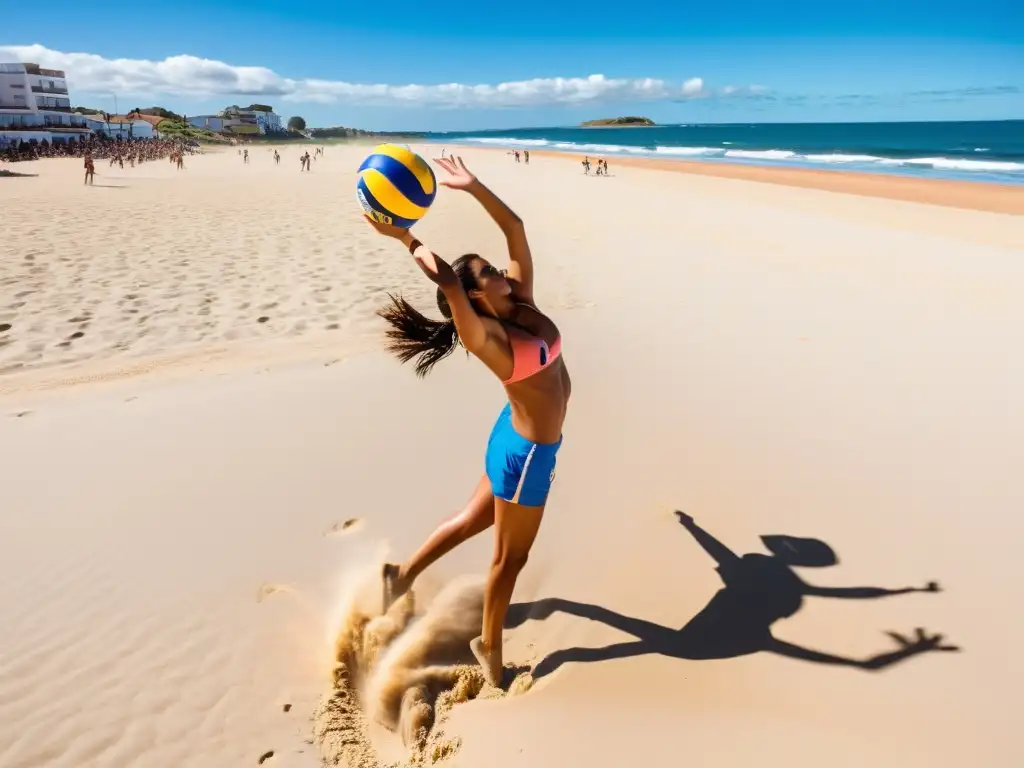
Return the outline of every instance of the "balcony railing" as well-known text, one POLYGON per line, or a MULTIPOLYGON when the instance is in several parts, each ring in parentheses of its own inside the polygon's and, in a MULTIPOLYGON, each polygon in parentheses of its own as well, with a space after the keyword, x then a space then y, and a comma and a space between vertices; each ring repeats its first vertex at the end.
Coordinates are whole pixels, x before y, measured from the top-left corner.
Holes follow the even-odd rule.
POLYGON ((92 133, 91 129, 71 126, 24 125, 18 125, 6 126, 0 125, 0 131, 39 132, 69 132, 78 134, 85 133, 92 133))
POLYGON ((36 108, 40 111, 46 111, 66 113, 71 113, 73 109, 69 106, 52 106, 48 105, 38 104, 36 108))
POLYGON ((31 86, 31 90, 35 93, 51 94, 68 95, 68 90, 65 88, 51 88, 43 86, 31 86))
POLYGON ((24 104, 0 103, 0 110, 18 110, 29 111, 30 107, 24 104))
POLYGON ((65 71, 42 68, 35 64, 31 63, 25 63, 24 66, 25 70, 28 74, 64 79, 66 76, 65 71))

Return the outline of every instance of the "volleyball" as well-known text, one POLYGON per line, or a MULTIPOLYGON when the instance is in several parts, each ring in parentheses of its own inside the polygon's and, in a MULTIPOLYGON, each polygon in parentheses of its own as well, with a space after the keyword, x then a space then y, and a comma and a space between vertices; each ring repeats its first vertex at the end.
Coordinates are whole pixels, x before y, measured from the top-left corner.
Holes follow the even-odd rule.
POLYGON ((424 216, 435 198, 437 185, 432 168, 424 159, 407 147, 393 144, 381 144, 359 166, 356 190, 357 197, 366 215, 378 222, 408 229, 424 216))

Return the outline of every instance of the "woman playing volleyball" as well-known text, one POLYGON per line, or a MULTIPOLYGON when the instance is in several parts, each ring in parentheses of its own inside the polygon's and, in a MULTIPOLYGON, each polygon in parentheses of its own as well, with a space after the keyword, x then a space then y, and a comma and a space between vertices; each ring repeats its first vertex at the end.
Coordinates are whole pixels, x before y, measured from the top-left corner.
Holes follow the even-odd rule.
POLYGON ((445 319, 441 322, 424 316, 399 296, 378 313, 390 324, 388 349, 404 362, 415 361, 415 373, 422 377, 460 344, 477 358, 504 384, 508 400, 494 426, 485 452, 485 472, 464 509, 443 523, 406 563, 384 565, 384 609, 408 591, 419 574, 451 549, 491 526, 495 528, 495 548, 485 590, 482 635, 470 643, 490 685, 502 684, 502 628, 515 584, 537 534, 553 478, 570 391, 570 380, 562 356, 559 329, 535 304, 533 292, 533 264, 523 222, 466 168, 460 157, 434 161, 450 175, 442 185, 467 192, 479 201, 506 235, 510 262, 508 270, 499 270, 478 254, 464 254, 449 265, 404 229, 369 220, 379 233, 402 241, 426 276, 438 285, 437 305, 445 319))

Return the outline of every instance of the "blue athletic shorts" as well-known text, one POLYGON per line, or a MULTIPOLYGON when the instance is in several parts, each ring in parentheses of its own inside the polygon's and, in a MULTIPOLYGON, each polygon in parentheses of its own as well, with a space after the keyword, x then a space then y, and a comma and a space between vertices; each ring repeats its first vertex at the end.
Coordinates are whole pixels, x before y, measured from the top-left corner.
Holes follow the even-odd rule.
POLYGON ((512 425, 510 404, 506 404, 496 422, 489 438, 485 461, 486 471, 495 497, 525 506, 541 506, 545 504, 555 474, 556 456, 562 441, 551 444, 534 443, 518 434, 512 425))

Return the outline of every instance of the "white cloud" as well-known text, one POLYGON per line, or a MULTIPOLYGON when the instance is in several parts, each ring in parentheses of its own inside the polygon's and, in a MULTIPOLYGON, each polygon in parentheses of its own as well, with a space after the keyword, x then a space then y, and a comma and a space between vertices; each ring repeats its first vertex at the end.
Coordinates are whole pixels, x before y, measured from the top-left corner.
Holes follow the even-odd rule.
POLYGON ((685 81, 682 85, 682 89, 681 89, 683 96, 698 96, 704 94, 704 83, 702 78, 695 77, 685 81))
POLYGON ((701 98, 708 95, 702 78, 695 77, 678 84, 655 78, 623 79, 596 74, 585 77, 555 77, 494 84, 366 84, 317 79, 295 79, 284 77, 265 67, 235 65, 183 54, 158 61, 139 59, 108 59, 95 54, 58 52, 37 44, 25 46, 0 46, 0 59, 34 62, 44 67, 66 70, 73 98, 80 93, 131 95, 144 98, 166 95, 200 98, 237 96, 279 98, 293 102, 407 105, 442 107, 511 107, 582 104, 603 101, 629 102, 701 98))

